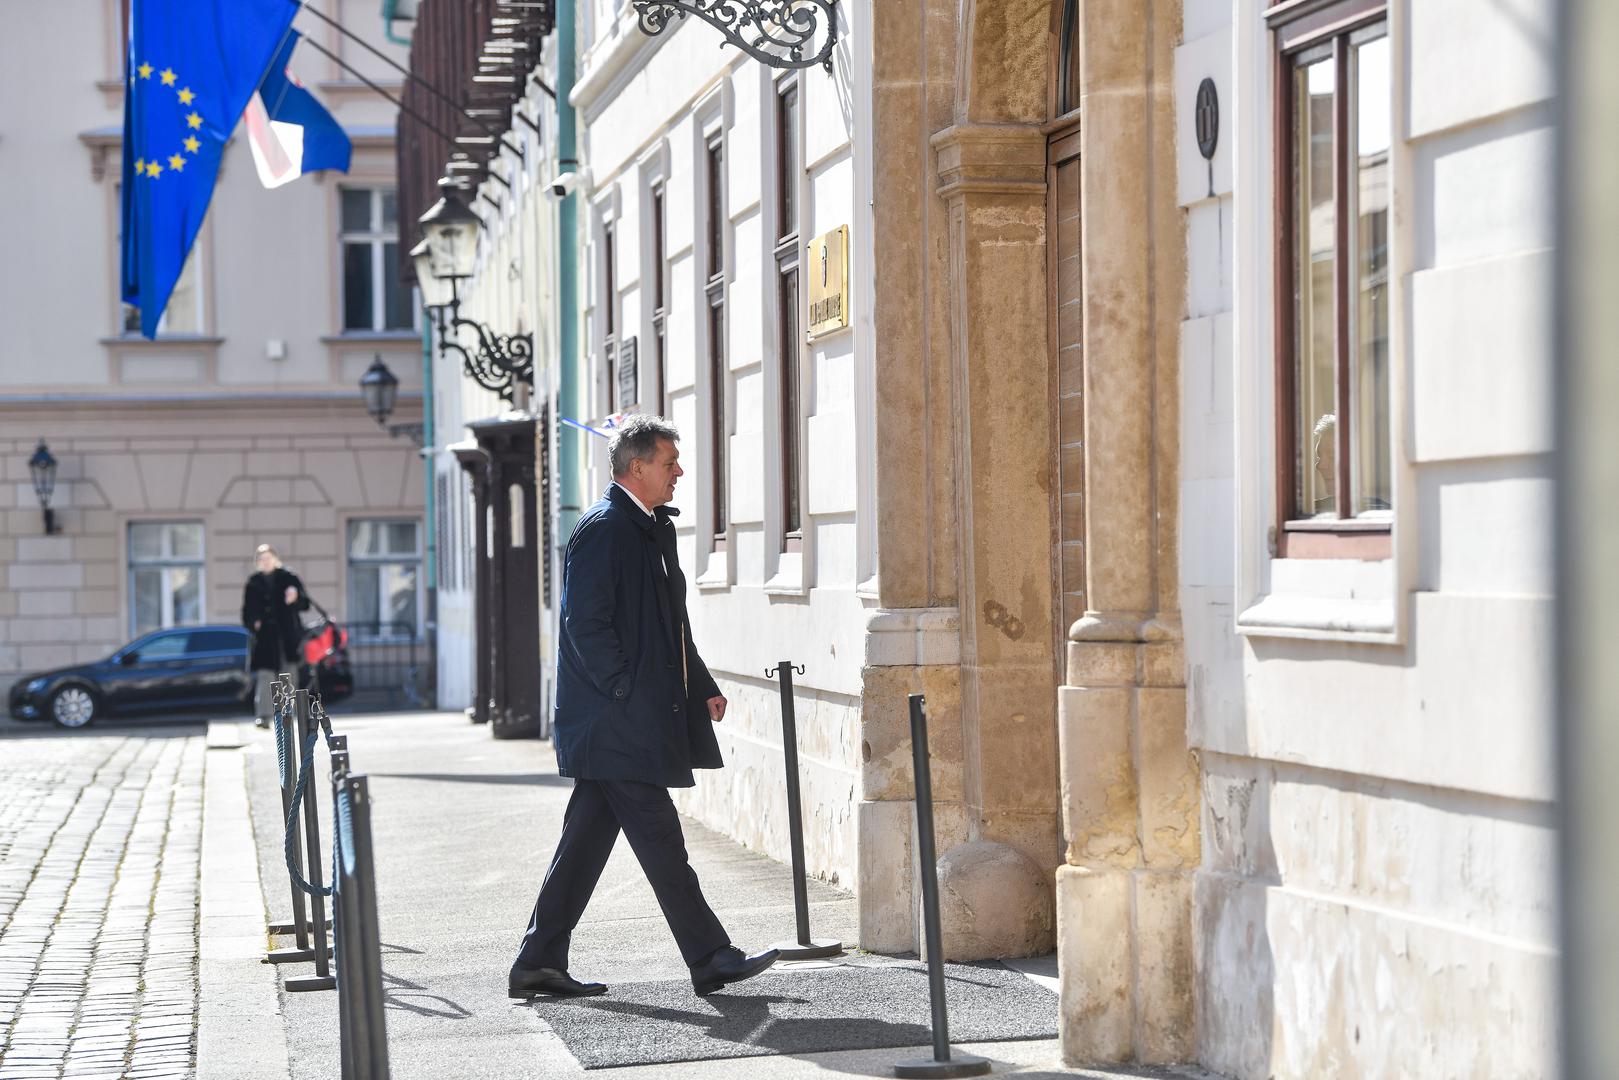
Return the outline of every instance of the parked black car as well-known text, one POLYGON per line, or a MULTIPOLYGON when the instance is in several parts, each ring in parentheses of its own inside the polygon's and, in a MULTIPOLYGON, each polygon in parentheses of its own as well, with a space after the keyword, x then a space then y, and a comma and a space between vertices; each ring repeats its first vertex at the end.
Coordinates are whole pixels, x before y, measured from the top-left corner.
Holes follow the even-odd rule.
MULTIPOLYGON (((78 729, 106 715, 127 715, 205 707, 234 709, 250 701, 254 681, 246 666, 250 640, 244 628, 230 625, 213 625, 160 630, 136 639, 102 660, 23 677, 10 688, 9 713, 20 720, 50 719, 65 727, 78 729)), ((345 656, 334 656, 317 668, 322 697, 328 704, 351 694, 353 682, 345 656)))

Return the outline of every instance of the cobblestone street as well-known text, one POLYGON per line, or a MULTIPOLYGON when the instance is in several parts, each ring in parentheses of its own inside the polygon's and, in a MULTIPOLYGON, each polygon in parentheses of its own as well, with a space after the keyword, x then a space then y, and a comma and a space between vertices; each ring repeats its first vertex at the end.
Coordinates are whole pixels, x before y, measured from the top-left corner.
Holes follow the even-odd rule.
POLYGON ((198 884, 205 740, 198 728, 143 727, 79 734, 0 735, 0 1053, 0 1076, 8 1080, 65 1077, 184 1077, 194 1073, 197 1010, 198 884))

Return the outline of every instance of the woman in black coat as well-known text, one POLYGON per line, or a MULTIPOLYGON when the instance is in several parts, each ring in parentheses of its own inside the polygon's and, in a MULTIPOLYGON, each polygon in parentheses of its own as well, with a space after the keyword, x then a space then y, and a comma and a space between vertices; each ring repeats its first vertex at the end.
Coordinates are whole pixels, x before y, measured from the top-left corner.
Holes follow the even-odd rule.
POLYGON ((249 665, 255 676, 255 713, 257 726, 266 727, 273 712, 272 684, 277 672, 294 669, 303 633, 303 626, 298 614, 311 606, 300 579, 284 567, 276 551, 266 543, 256 549, 256 571, 246 582, 241 616, 242 624, 253 635, 249 665))

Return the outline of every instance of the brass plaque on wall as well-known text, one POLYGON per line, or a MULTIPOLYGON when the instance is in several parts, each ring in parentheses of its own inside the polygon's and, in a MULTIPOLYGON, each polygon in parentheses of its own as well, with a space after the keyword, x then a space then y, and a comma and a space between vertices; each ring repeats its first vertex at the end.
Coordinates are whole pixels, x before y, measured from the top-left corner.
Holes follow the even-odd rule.
POLYGON ((849 326, 849 305, 847 263, 848 226, 844 225, 816 237, 810 242, 807 253, 807 271, 809 307, 808 336, 812 339, 849 326))

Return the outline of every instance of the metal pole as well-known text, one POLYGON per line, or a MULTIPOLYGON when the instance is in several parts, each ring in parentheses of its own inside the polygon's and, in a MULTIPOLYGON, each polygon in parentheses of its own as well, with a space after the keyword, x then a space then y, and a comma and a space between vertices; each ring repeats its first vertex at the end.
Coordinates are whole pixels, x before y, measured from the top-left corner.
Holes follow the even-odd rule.
POLYGON ((333 932, 335 973, 339 1002, 340 1074, 343 1080, 356 1080, 353 1044, 355 1040, 357 1006, 355 981, 352 976, 357 966, 352 959, 354 941, 352 907, 353 895, 346 867, 351 859, 348 820, 348 797, 345 786, 349 767, 349 756, 346 750, 346 737, 333 735, 330 759, 332 796, 337 818, 332 838, 334 857, 333 932))
MULTIPOLYGON (((273 699, 275 703, 274 722, 277 734, 287 749, 280 763, 281 822, 284 827, 290 815, 297 774, 296 736, 290 721, 290 708, 294 694, 292 673, 281 672, 277 676, 273 699)), ((295 934, 295 947, 268 950, 265 961, 273 964, 306 962, 315 958, 310 943, 303 894, 289 876, 292 911, 292 921, 271 923, 268 930, 273 934, 295 934)))
POLYGON ((939 904, 929 755, 924 695, 909 694, 909 704, 912 741, 916 814, 918 870, 922 885, 925 944, 931 1007, 934 1058, 895 1063, 895 1077, 962 1077, 983 1075, 992 1071, 988 1060, 970 1055, 952 1057, 949 1041, 939 904))
POLYGON ((370 804, 366 777, 351 775, 345 779, 350 811, 352 848, 345 852, 345 889, 351 893, 349 910, 355 939, 351 949, 357 1003, 355 1051, 356 1076, 368 1080, 386 1080, 389 1074, 384 992, 382 983, 380 931, 376 899, 374 857, 370 824, 370 804))
POLYGON ((786 794, 797 936, 796 941, 780 942, 773 946, 784 960, 805 960, 832 957, 842 952, 841 941, 830 939, 815 940, 810 935, 806 863, 804 851, 799 762, 798 757, 793 679, 794 667, 791 661, 785 660, 766 672, 767 677, 778 677, 780 690, 783 744, 786 774, 786 794))
MULTIPOLYGON (((314 951, 315 975, 285 979, 284 987, 289 993, 336 989, 336 980, 331 976, 329 945, 324 898, 317 895, 311 897, 312 946, 314 951)), ((306 778, 303 793, 304 831, 306 855, 306 879, 316 888, 322 887, 321 857, 317 787, 306 778)), ((306 688, 295 691, 295 705, 298 738, 294 748, 295 754, 300 751, 312 728, 310 716, 310 693, 306 688)))

